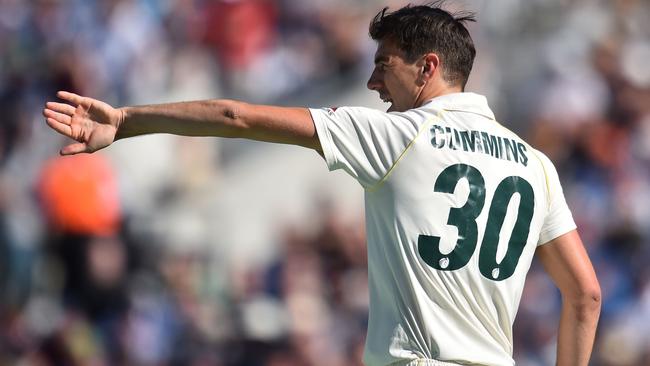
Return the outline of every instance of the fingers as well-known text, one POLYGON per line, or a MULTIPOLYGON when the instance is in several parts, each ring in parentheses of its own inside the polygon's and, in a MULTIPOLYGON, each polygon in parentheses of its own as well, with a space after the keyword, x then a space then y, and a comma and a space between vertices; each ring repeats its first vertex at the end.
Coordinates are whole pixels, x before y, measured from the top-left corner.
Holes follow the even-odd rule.
POLYGON ((43 115, 47 118, 51 118, 60 123, 62 123, 66 125, 70 125, 72 119, 69 115, 53 111, 54 110, 48 109, 44 109, 43 111, 43 115))
POLYGON ((47 102, 46 104, 46 108, 52 110, 56 112, 62 113, 70 116, 74 114, 76 108, 68 104, 55 102, 47 102))
POLYGON ((70 126, 68 124, 62 123, 55 119, 50 117, 46 117, 46 123, 53 129, 59 133, 68 137, 73 138, 72 134, 72 130, 70 126))
POLYGON ((59 91, 58 93, 57 91, 57 96, 62 99, 73 103, 73 104, 77 105, 81 104, 84 99, 85 98, 76 94, 64 91, 59 91))
POLYGON ((86 144, 84 143, 75 143, 68 145, 59 151, 62 156, 63 155, 72 155, 80 153, 89 152, 90 152, 86 144))
MULTIPOLYGON (((74 139, 71 126, 72 121, 72 117, 83 102, 85 98, 76 94, 64 91, 58 91, 57 96, 67 102, 72 104, 53 102, 47 102, 46 107, 43 111, 47 124, 55 131, 63 135, 74 139)), ((91 151, 86 143, 78 142, 66 146, 60 150, 60 155, 72 155, 91 151)))

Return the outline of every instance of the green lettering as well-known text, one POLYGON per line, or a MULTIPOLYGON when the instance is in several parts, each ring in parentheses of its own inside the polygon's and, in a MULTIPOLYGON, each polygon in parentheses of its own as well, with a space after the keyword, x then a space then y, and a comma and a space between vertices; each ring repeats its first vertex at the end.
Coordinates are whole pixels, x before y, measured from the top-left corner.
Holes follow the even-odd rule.
POLYGON ((500 141, 498 142, 496 136, 490 135, 485 132, 481 132, 483 144, 484 153, 491 155, 493 157, 500 158, 500 141))
POLYGON ((479 131, 470 131, 470 132, 472 139, 472 144, 474 147, 474 149, 480 152, 481 152, 481 144, 480 142, 481 140, 480 136, 479 131))
MULTIPOLYGON (((502 281, 509 278, 514 274, 519 260, 527 243, 535 206, 534 193, 531 185, 523 177, 510 176, 503 179, 498 185, 492 198, 485 229, 479 252, 478 263, 479 270, 484 277, 493 281, 502 281), (498 245, 508 208, 515 194, 519 196, 516 221, 509 237, 506 252, 502 260, 497 262, 498 245)), ((484 207, 486 195, 485 182, 481 172, 468 164, 454 164, 443 170, 435 181, 434 188, 435 192, 453 195, 461 179, 467 179, 470 190, 467 200, 462 207, 450 207, 447 225, 456 226, 458 234, 455 247, 448 253, 442 253, 440 249, 441 236, 419 234, 418 239, 418 253, 425 263, 440 271, 452 271, 462 268, 468 264, 475 251, 479 235, 476 220, 484 207)))
POLYGON ((421 234, 418 238, 418 252, 423 260, 430 266, 436 269, 444 271, 452 271, 463 267, 468 263, 476 248, 478 236, 478 228, 476 219, 481 212, 485 202, 485 183, 482 174, 474 167, 464 164, 456 164, 448 167, 439 174, 434 186, 434 191, 453 195, 458 184, 461 179, 467 179, 470 188, 470 192, 466 202, 462 207, 451 207, 447 223, 458 228, 458 236, 455 248, 449 253, 443 254, 440 249, 440 237, 421 234))
POLYGON ((501 181, 496 190, 490 208, 485 232, 479 253, 479 269, 484 277, 497 281, 505 280, 513 274, 527 242, 534 209, 534 192, 531 186, 525 179, 515 176, 510 176, 501 181), (499 264, 496 260, 500 234, 507 211, 508 206, 515 193, 519 194, 520 198, 516 221, 508 243, 506 254, 499 264))
POLYGON ((503 157, 504 152, 503 139, 500 137, 496 137, 496 138, 498 142, 498 153, 496 157, 500 159, 504 159, 504 155, 503 157))
POLYGON ((448 147, 453 150, 456 150, 456 147, 454 143, 453 137, 452 130, 449 126, 445 128, 447 136, 448 147))
POLYGON ((468 151, 475 152, 476 150, 476 143, 478 135, 478 131, 461 131, 460 134, 462 140, 463 148, 464 151, 468 151))
POLYGON ((527 166, 528 160, 526 153, 527 150, 524 144, 520 143, 518 143, 518 149, 520 156, 520 163, 524 165, 525 166, 527 166))
POLYGON ((431 143, 434 147, 439 148, 439 149, 444 147, 445 143, 444 136, 445 132, 443 128, 442 127, 437 125, 433 125, 430 130, 431 136, 431 143), (443 138, 439 139, 438 138, 440 133, 443 138))
POLYGON ((454 129, 453 128, 454 136, 454 149, 459 149, 461 145, 461 141, 458 130, 454 129))
POLYGON ((506 154, 506 159, 510 161, 514 161, 517 162, 518 160, 518 155, 517 146, 514 140, 508 139, 504 139, 506 154))

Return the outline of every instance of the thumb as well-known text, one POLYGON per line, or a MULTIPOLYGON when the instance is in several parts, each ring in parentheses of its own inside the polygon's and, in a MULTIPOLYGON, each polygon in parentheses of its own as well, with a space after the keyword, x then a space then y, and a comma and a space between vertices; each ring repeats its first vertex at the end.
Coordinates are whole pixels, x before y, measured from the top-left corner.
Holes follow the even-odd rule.
POLYGON ((61 155, 72 155, 85 152, 90 152, 87 147, 86 143, 75 143, 68 145, 61 149, 60 152, 61 155))

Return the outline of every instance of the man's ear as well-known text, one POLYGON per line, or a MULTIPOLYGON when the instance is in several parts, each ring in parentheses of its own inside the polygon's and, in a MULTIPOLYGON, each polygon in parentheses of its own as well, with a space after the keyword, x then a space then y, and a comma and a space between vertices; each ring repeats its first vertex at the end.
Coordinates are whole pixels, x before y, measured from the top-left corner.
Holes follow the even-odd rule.
POLYGON ((434 53, 427 53, 423 59, 422 74, 423 80, 427 81, 433 77, 438 69, 439 69, 440 61, 439 57, 434 53))

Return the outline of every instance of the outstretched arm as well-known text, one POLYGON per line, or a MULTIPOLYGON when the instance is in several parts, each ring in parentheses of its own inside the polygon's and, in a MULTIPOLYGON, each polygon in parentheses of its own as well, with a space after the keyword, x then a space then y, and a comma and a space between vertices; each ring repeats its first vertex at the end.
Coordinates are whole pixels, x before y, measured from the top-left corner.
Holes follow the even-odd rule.
POLYGON ((597 324, 600 312, 601 300, 600 288, 592 265, 577 231, 573 230, 541 246, 537 250, 537 254, 547 272, 560 290, 562 295, 562 309, 560 321, 558 339, 557 366, 586 366, 589 361, 594 341, 597 324))
POLYGON ((321 151, 320 145, 310 113, 307 108, 291 108, 255 105, 229 100, 211 100, 163 104, 146 106, 115 108, 101 101, 67 92, 60 92, 56 95, 69 103, 48 102, 43 112, 48 125, 56 131, 77 141, 63 148, 60 154, 65 155, 96 151, 109 145, 117 139, 153 133, 168 133, 189 136, 213 136, 246 138, 256 140, 299 145, 321 151))

